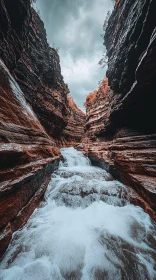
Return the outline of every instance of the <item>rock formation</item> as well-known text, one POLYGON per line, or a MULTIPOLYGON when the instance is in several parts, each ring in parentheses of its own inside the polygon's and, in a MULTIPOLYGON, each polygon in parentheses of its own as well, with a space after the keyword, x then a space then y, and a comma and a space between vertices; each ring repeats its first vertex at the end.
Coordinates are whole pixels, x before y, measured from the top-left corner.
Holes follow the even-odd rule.
POLYGON ((136 190, 148 204, 152 211, 156 211, 156 127, 155 123, 156 115, 155 105, 156 97, 155 93, 156 91, 155 77, 156 71, 156 21, 154 13, 154 1, 142 0, 131 1, 129 0, 121 0, 116 4, 109 21, 105 36, 105 42, 108 58, 108 68, 107 75, 109 82, 110 90, 108 87, 105 94, 99 94, 99 90, 88 96, 86 103, 87 117, 86 130, 90 140, 86 140, 79 147, 87 152, 94 163, 102 165, 118 179, 136 190), (95 97, 90 100, 92 96, 95 97))
POLYGON ((65 146, 74 146, 75 144, 75 142, 81 142, 81 140, 84 136, 85 115, 77 106, 74 102, 72 98, 73 97, 68 97, 68 107, 69 111, 68 116, 68 123, 64 130, 63 131, 61 137, 58 142, 58 145, 62 147, 65 146))
POLYGON ((66 130, 71 132, 73 142, 81 138, 82 129, 78 127, 78 130, 73 133, 71 126, 78 120, 80 125, 83 120, 83 113, 79 110, 68 105, 70 104, 67 96, 69 92, 67 85, 64 83, 60 67, 59 56, 56 50, 51 48, 47 42, 44 24, 30 4, 30 0, 23 1, 19 0, 10 1, 6 0, 0 0, 0 7, 0 97, 0 203, 0 257, 3 255, 10 241, 14 231, 23 226, 35 208, 39 203, 49 182, 52 173, 56 168, 60 159, 60 152, 56 145, 57 141, 62 137, 67 145, 66 135, 71 133, 64 130, 67 125, 69 118, 69 124, 66 130))
POLYGON ((0 243, 0 255, 2 255, 7 247, 13 232, 23 225, 37 205, 44 192, 48 182, 49 182, 51 173, 57 166, 60 156, 59 150, 55 147, 55 143, 50 139, 41 125, 31 107, 26 101, 23 93, 5 65, 0 61, 0 102, 1 106, 0 113, 0 230, 1 234, 0 243))
POLYGON ((91 93, 87 96, 85 105, 86 107, 86 132, 88 136, 92 136, 97 135, 102 132, 105 128, 105 124, 107 120, 108 122, 108 118, 109 110, 108 112, 109 98, 109 93, 110 89, 108 85, 108 79, 106 78, 104 79, 103 79, 98 89, 91 93))
POLYGON ((112 92, 112 97, 111 97, 109 125, 114 130, 124 126, 130 127, 134 129, 149 133, 155 132, 156 126, 153 122, 155 118, 156 114, 154 106, 155 100, 155 88, 156 88, 154 79, 156 70, 155 64, 156 46, 155 25, 156 27, 156 21, 154 13, 154 6, 155 2, 151 0, 135 1, 121 0, 115 8, 109 20, 109 21, 105 36, 105 44, 107 49, 108 61, 108 68, 107 75, 112 92))

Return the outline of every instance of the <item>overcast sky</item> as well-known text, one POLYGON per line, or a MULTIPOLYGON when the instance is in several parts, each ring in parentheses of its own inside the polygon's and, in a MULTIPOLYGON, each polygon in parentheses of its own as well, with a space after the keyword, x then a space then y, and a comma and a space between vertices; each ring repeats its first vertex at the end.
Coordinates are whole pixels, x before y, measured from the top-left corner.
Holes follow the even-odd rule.
POLYGON ((105 75, 106 69, 101 68, 98 64, 98 61, 102 58, 102 54, 105 52, 102 37, 99 35, 103 33, 103 23, 106 16, 107 12, 113 8, 112 0, 37 0, 37 6, 40 11, 41 17, 44 22, 47 33, 48 41, 52 47, 59 47, 59 51, 61 67, 65 82, 67 84, 76 104, 82 109, 87 95, 98 87, 98 81, 102 79, 105 75))

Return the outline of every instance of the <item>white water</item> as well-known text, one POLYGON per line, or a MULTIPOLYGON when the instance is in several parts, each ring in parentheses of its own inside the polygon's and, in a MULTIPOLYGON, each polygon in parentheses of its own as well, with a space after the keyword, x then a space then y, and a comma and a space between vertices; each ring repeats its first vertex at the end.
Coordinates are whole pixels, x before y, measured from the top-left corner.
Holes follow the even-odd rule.
POLYGON ((0 280, 61 280, 65 279, 82 280, 115 280, 126 279, 135 280, 156 279, 155 264, 155 246, 156 242, 154 225, 147 214, 145 214, 141 208, 131 205, 127 199, 128 195, 125 187, 117 181, 113 180, 107 172, 99 168, 91 166, 90 161, 79 152, 72 148, 62 149, 62 151, 65 161, 60 163, 58 171, 53 174, 45 195, 45 201, 40 208, 36 210, 29 220, 26 226, 22 230, 15 233, 11 244, 0 266, 0 280))

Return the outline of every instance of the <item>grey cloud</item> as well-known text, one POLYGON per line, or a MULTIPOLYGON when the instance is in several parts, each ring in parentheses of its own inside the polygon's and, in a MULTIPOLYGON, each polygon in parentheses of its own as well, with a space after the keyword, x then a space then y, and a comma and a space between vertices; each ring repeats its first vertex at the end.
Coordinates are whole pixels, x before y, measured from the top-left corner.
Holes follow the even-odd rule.
POLYGON ((45 27, 47 31, 47 37, 51 46, 58 47, 60 48, 60 58, 62 71, 66 83, 68 83, 70 91, 77 105, 82 108, 84 102, 87 94, 97 88, 99 79, 102 79, 105 74, 105 69, 101 69, 100 66, 97 66, 98 62, 101 58, 104 52, 103 39, 99 36, 103 31, 102 26, 108 10, 111 10, 113 5, 111 0, 37 0, 37 8, 39 8, 41 16, 45 24, 45 27), (71 73, 76 73, 75 76, 71 73), (83 77, 86 76, 86 81, 83 77), (89 69, 86 68, 88 64, 89 69), (84 62, 84 68, 83 65, 83 60, 84 62))

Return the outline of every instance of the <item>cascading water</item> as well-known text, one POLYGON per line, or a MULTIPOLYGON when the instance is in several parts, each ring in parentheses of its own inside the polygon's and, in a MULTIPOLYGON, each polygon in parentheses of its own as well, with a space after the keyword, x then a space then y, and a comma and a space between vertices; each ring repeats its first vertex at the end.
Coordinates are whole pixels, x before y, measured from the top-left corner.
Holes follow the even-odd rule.
POLYGON ((91 166, 89 160, 73 148, 61 149, 65 160, 61 162, 58 170, 53 175, 45 195, 45 199, 40 208, 35 211, 24 228, 14 234, 13 239, 6 254, 1 263, 0 268, 0 280, 61 280, 65 279, 84 280, 111 280, 126 279, 135 280, 156 279, 156 268, 155 261, 156 257, 155 248, 156 243, 155 232, 155 226, 146 213, 139 207, 134 206, 129 203, 127 191, 126 187, 117 181, 113 180, 110 174, 99 168, 91 166))

